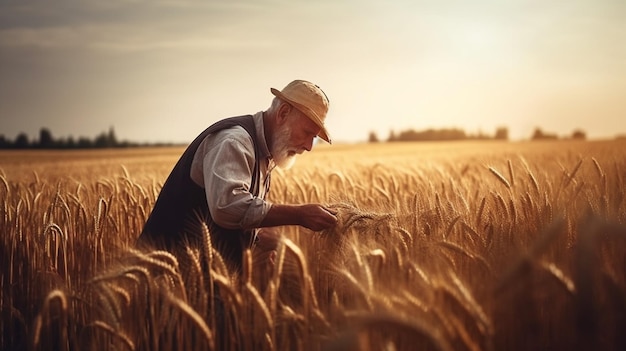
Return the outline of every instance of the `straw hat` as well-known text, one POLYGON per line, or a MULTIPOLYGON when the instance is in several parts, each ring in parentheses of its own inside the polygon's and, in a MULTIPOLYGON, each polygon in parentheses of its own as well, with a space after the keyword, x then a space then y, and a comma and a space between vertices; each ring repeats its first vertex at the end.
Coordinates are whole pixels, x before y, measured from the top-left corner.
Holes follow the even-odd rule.
POLYGON ((303 80, 294 80, 280 91, 273 88, 270 89, 272 94, 281 99, 291 104, 301 112, 311 119, 317 125, 321 128, 318 136, 327 142, 331 144, 331 139, 327 130, 324 125, 324 121, 328 112, 329 102, 327 97, 323 91, 316 85, 310 82, 303 80))

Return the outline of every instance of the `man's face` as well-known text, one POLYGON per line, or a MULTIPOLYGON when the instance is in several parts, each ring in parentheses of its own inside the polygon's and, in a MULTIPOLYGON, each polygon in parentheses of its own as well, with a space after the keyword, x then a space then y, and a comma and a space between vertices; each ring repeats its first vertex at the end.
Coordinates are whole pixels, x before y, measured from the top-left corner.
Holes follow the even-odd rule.
POLYGON ((270 151, 273 155, 274 161, 280 168, 287 169, 294 165, 296 155, 312 149, 313 143, 315 138, 321 129, 311 120, 305 115, 298 110, 292 107, 290 115, 275 133, 272 143, 270 151))

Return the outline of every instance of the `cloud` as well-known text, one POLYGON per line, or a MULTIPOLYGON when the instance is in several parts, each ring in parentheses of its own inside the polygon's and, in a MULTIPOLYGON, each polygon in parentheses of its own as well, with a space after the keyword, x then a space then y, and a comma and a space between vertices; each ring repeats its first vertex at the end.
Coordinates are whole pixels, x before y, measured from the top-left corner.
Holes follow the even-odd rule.
POLYGON ((27 28, 0 30, 0 47, 11 48, 57 49, 80 48, 88 50, 96 50, 118 52, 131 52, 155 50, 169 50, 173 49, 223 51, 250 50, 273 47, 278 44, 270 39, 255 38, 237 34, 233 36, 224 36, 199 33, 184 36, 179 33, 166 33, 153 29, 130 26, 85 25, 80 27, 27 28))
POLYGON ((271 47, 276 44, 270 39, 261 37, 253 27, 258 23, 255 19, 257 11, 263 11, 259 4, 249 1, 218 2, 214 1, 133 1, 127 0, 105 1, 79 1, 61 0, 53 6, 39 4, 39 6, 9 2, 0 5, 0 47, 9 48, 23 48, 52 49, 79 48, 117 52, 178 49, 191 50, 235 50, 271 47))

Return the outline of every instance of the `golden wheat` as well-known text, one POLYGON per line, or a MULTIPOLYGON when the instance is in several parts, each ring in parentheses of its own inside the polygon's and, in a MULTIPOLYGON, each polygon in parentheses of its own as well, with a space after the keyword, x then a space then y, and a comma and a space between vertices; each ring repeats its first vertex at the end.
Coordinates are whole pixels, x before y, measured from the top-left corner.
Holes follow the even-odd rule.
MULTIPOLYGON (((512 350, 545 348, 622 350, 626 345, 622 332, 626 278, 622 268, 626 250, 626 186, 623 176, 626 166, 623 142, 547 143, 498 144, 500 151, 493 151, 493 144, 464 144, 457 152, 442 151, 448 144, 417 144, 337 146, 341 152, 321 150, 302 156, 303 162, 290 171, 276 171, 269 199, 278 203, 320 202, 338 211, 338 226, 320 233, 294 227, 285 228, 272 266, 263 271, 253 252, 246 252, 242 276, 233 275, 210 242, 210 230, 202 220, 197 224, 199 243, 189 242, 179 252, 137 251, 133 245, 178 152, 164 151, 170 159, 136 160, 123 156, 100 163, 87 161, 100 153, 58 153, 57 171, 34 161, 27 167, 11 163, 12 154, 0 154, 3 167, 0 173, 0 227, 5 234, 0 239, 2 349, 88 349, 107 348, 137 350, 181 349, 268 350, 322 350, 352 346, 359 349, 512 350)), ((155 151, 141 151, 141 155, 156 155, 155 151)))

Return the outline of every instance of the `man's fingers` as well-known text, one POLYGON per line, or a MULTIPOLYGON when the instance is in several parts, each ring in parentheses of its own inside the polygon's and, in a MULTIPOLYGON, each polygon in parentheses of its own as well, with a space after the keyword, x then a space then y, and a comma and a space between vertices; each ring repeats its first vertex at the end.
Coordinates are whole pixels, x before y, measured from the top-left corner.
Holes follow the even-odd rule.
POLYGON ((335 209, 330 208, 328 207, 322 206, 322 207, 325 211, 330 213, 331 214, 336 216, 338 213, 339 212, 335 209))
POLYGON ((323 208, 328 212, 329 216, 327 216, 327 221, 328 227, 331 227, 336 225, 338 221, 337 212, 338 211, 331 211, 326 208, 323 208))

